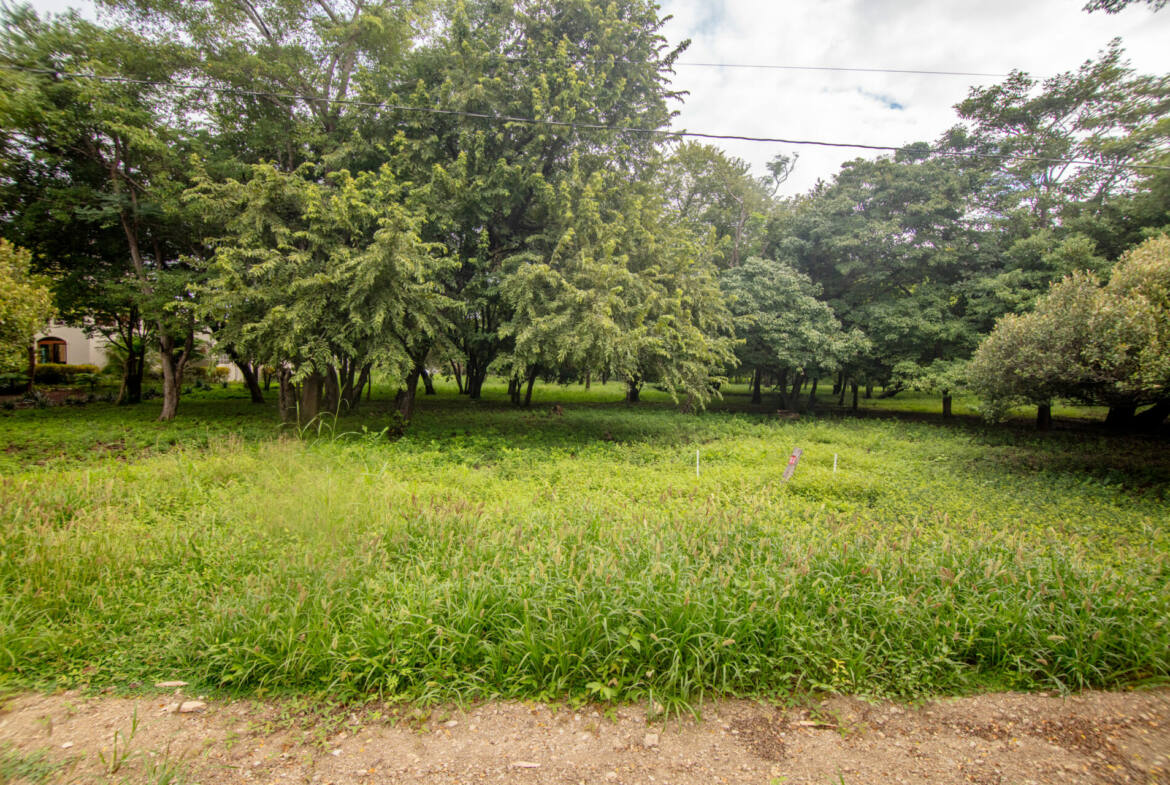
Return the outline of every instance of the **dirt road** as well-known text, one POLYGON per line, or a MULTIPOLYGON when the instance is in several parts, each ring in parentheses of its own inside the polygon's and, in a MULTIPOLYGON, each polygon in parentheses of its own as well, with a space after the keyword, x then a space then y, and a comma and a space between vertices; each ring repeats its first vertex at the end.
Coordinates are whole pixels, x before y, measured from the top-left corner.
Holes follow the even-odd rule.
POLYGON ((348 785, 383 783, 644 783, 648 785, 726 783, 836 785, 862 783, 967 783, 1017 785, 1029 783, 1170 783, 1170 690, 1126 693, 1087 693, 1067 698, 1032 695, 997 694, 935 702, 919 707, 836 698, 804 708, 783 709, 738 700, 706 704, 701 722, 689 719, 647 723, 646 706, 605 709, 493 702, 464 711, 367 708, 360 712, 323 712, 290 702, 203 702, 179 688, 150 700, 72 694, 16 696, 7 700, 0 715, 0 783, 294 783, 348 785))

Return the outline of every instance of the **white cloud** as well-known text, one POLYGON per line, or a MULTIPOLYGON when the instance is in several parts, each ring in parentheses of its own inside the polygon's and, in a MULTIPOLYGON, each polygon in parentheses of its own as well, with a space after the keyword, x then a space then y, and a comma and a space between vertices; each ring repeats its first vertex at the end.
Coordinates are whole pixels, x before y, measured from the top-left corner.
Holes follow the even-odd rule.
MULTIPOLYGON (((1170 73, 1170 8, 1155 14, 1142 4, 1115 16, 1083 13, 1081 0, 690 0, 662 0, 662 13, 674 15, 662 31, 672 43, 693 39, 681 62, 758 63, 806 66, 865 67, 1004 73, 1017 68, 1042 77, 1073 69, 1094 56, 1115 37, 1122 37, 1131 61, 1141 73, 1170 73)), ((839 72, 696 68, 679 65, 673 87, 689 92, 674 126, 694 131, 899 146, 916 141, 932 141, 957 121, 952 106, 965 97, 971 84, 994 84, 997 78, 839 72)), ((764 164, 778 153, 800 153, 799 165, 783 192, 796 194, 833 175, 842 162, 866 154, 862 151, 739 142, 719 143, 731 154, 750 161, 762 175, 764 164)), ((76 7, 93 18, 93 0, 33 0, 33 7, 42 12, 76 7)))
MULTIPOLYGON (((675 16, 662 31, 673 44, 690 37, 693 43, 679 62, 768 63, 785 65, 905 69, 1005 73, 1017 68, 1042 77, 1069 70, 1092 58, 1115 37, 1121 37, 1131 60, 1140 72, 1163 74, 1170 71, 1170 9, 1154 15, 1142 5, 1115 16, 1083 13, 1081 0, 989 0, 959 3, 933 0, 828 0, 824 2, 759 2, 751 0, 725 0, 717 5, 718 18, 712 19, 713 4, 704 0, 663 0, 663 13, 675 16)), ((674 127, 703 132, 890 145, 933 140, 957 121, 952 106, 965 97, 971 84, 994 84, 998 78, 808 71, 776 71, 698 68, 679 65, 673 87, 690 92, 674 127)), ((866 154, 862 151, 739 142, 720 143, 728 152, 751 162, 758 170, 777 153, 800 153, 800 161, 784 192, 796 194, 833 175, 842 162, 866 154)))

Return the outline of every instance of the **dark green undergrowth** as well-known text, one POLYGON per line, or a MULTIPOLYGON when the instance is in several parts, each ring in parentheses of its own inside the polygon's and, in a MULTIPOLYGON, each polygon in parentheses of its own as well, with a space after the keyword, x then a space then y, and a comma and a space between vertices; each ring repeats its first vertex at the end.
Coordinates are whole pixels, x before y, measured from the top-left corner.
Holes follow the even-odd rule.
POLYGON ((654 402, 635 408, 604 402, 602 391, 567 399, 563 415, 443 396, 426 400, 406 437, 391 443, 376 433, 388 404, 375 401, 360 416, 341 419, 307 442, 278 435, 268 411, 222 393, 184 402, 184 418, 168 429, 132 409, 21 412, 0 422, 0 437, 11 440, 0 493, 0 678, 18 686, 116 685, 182 678, 202 689, 240 694, 325 694, 344 699, 462 700, 493 697, 656 700, 678 707, 715 694, 757 696, 826 691, 905 697, 995 689, 1074 689, 1159 683, 1170 675, 1170 605, 1166 493, 1170 472, 1164 442, 875 419, 786 420, 743 414, 682 415, 654 402), (779 479, 794 446, 806 451, 793 481, 779 479), (119 434, 124 447, 113 455, 86 447, 119 434))

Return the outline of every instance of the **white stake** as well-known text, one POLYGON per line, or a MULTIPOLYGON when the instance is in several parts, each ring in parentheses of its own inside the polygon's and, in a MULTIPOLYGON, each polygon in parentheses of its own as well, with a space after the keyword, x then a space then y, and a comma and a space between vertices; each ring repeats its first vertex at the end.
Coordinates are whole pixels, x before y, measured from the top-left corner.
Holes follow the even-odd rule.
POLYGON ((695 466, 696 470, 696 477, 699 477, 700 473, 700 452, 697 448, 696 453, 696 462, 695 466))
POLYGON ((838 455, 834 454, 833 474, 837 472, 838 459, 838 455))

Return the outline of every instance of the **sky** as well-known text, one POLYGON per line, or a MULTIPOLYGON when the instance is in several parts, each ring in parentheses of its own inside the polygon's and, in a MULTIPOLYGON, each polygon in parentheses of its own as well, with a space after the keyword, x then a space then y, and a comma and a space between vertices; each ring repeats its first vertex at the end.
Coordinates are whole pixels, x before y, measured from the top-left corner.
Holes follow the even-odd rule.
MULTIPOLYGON (((1085 0, 660 0, 663 14, 672 17, 661 30, 671 44, 692 40, 679 62, 953 71, 1005 74, 1016 68, 1042 78, 1076 68, 1120 36, 1133 66, 1141 73, 1170 74, 1170 8, 1156 13, 1137 3, 1116 16, 1081 11, 1085 0)), ((1003 77, 984 77, 698 67, 679 64, 672 87, 687 92, 674 128, 700 132, 897 146, 919 141, 932 141, 957 121, 953 106, 964 98, 972 85, 993 85, 1003 77)), ((796 166, 781 194, 801 193, 833 175, 844 161, 877 153, 803 146, 728 141, 716 143, 730 154, 748 161, 759 175, 775 154, 800 155, 796 166)), ((37 11, 60 11, 72 5, 92 15, 91 0, 32 0, 37 11)))

